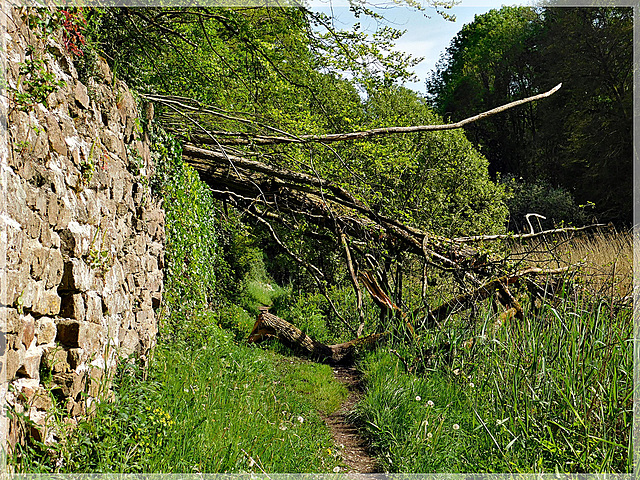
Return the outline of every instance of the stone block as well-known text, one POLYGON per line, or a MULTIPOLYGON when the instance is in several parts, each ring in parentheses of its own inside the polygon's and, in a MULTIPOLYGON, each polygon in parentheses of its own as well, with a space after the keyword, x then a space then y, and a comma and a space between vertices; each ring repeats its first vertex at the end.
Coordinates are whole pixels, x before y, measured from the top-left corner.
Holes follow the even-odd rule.
POLYGON ((69 360, 69 352, 59 346, 51 348, 44 348, 44 351, 42 359, 43 365, 50 370, 53 374, 64 373, 68 372, 72 370, 69 360))
POLYGON ((57 288, 49 289, 50 290, 45 289, 44 281, 37 282, 37 293, 31 308, 32 312, 36 314, 52 316, 58 315, 60 311, 61 300, 57 292, 57 288))
POLYGON ((7 270, 4 272, 7 283, 7 291, 6 304, 18 307, 20 306, 24 306, 25 291, 29 285, 29 282, 34 282, 29 275, 29 265, 22 264, 17 270, 7 270))
POLYGON ((63 276, 61 286, 62 290, 67 291, 88 291, 93 287, 95 280, 95 275, 91 269, 82 259, 76 258, 72 258, 67 262, 65 263, 63 276))
POLYGON ((43 355, 43 351, 41 347, 34 347, 27 350, 24 355, 21 366, 17 369, 16 376, 23 377, 39 380, 39 373, 40 363, 43 355))
POLYGON ((68 152, 66 143, 63 137, 63 132, 58 119, 52 114, 48 114, 46 117, 47 129, 50 144, 52 149, 61 155, 66 156, 68 152))
MULTIPOLYGON (((38 290, 42 282, 37 282, 28 276, 25 284, 16 301, 18 305, 26 309, 31 309, 33 305, 37 300, 37 296, 40 294, 38 290)), ((10 275, 7 276, 10 278, 10 275)))
POLYGON ((57 332, 56 341, 66 346, 74 348, 81 348, 90 354, 98 352, 106 340, 106 329, 101 325, 84 321, 70 320, 66 319, 57 322, 57 332))
POLYGON ((48 317, 40 317, 36 322, 36 327, 37 345, 53 343, 55 339, 57 331, 54 320, 48 317))
POLYGON ((61 302, 61 316, 77 320, 85 320, 85 306, 83 297, 81 293, 75 293, 77 294, 67 295, 62 297, 61 302))
POLYGON ((22 328, 21 340, 26 349, 29 349, 35 336, 35 322, 34 318, 30 315, 26 315, 21 318, 22 328))
POLYGON ((23 212, 23 216, 20 222, 23 224, 24 230, 28 236, 34 239, 38 239, 40 235, 41 227, 41 219, 34 213, 29 209, 25 208, 23 212))
POLYGON ((117 203, 121 202, 124 196, 124 180, 120 178, 113 179, 113 183, 111 193, 111 199, 117 203))
POLYGON ((120 262, 115 258, 111 266, 104 276, 104 284, 103 295, 108 295, 113 293, 117 291, 121 288, 125 281, 124 271, 122 266, 120 262))
POLYGON ((5 321, 4 325, 0 324, 0 326, 4 326, 3 331, 7 333, 18 333, 20 326, 20 316, 17 309, 9 307, 0 307, 0 319, 4 319, 5 321))
POLYGON ((6 378, 9 380, 15 378, 16 374, 18 370, 22 365, 24 360, 25 350, 23 346, 22 349, 15 350, 10 348, 6 353, 5 360, 6 358, 6 378))
POLYGON ((85 302, 86 309, 86 313, 85 320, 89 322, 101 325, 103 324, 103 307, 102 300, 98 293, 94 291, 89 291, 82 294, 85 302))
POLYGON ((73 220, 68 222, 67 227, 59 233, 62 243, 62 249, 70 256, 79 258, 87 254, 90 248, 93 238, 91 225, 81 224, 77 222, 78 221, 73 220))
POLYGON ((15 268, 22 260, 22 253, 24 244, 28 241, 27 237, 18 222, 4 216, 0 216, 0 228, 4 229, 6 226, 6 265, 10 268, 15 268))
POLYGON ((74 96, 77 103, 84 108, 88 109, 90 105, 90 101, 87 90, 86 86, 79 81, 78 81, 75 86, 74 92, 74 96))
POLYGON ((59 235, 49 226, 48 222, 42 222, 41 227, 41 231, 39 239, 43 247, 48 248, 52 247, 58 249, 60 248, 61 243, 59 235))
POLYGON ((69 372, 67 373, 53 374, 53 382, 55 385, 52 389, 52 393, 59 397, 76 398, 79 392, 83 391, 86 385, 86 375, 75 372, 69 372))
POLYGON ((62 229, 67 228, 68 224, 71 220, 71 210, 65 201, 57 196, 54 192, 49 195, 48 202, 47 217, 50 225, 57 229, 62 229))
POLYGON ((131 329, 127 329, 129 330, 124 330, 124 334, 120 346, 122 356, 128 356, 132 354, 140 352, 140 342, 138 334, 135 330, 131 329))
POLYGON ((80 348, 70 348, 68 351, 68 361, 71 369, 75 370, 79 369, 81 365, 88 361, 89 355, 84 349, 80 348))
POLYGON ((122 289, 119 289, 112 293, 103 296, 103 300, 104 304, 109 315, 114 315, 120 314, 126 311, 131 309, 131 302, 128 296, 124 293, 122 289))
POLYGON ((41 247, 34 249, 31 261, 31 275, 36 280, 44 280, 45 284, 45 288, 49 289, 59 284, 62 278, 64 264, 62 256, 59 250, 41 247))

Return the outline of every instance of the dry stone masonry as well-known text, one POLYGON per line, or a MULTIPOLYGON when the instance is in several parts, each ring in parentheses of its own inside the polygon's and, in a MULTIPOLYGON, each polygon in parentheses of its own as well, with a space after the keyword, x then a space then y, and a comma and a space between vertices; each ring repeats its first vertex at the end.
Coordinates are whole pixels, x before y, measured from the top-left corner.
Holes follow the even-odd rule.
POLYGON ((38 427, 24 430, 17 419, 4 418, 6 440, 12 445, 27 433, 47 442, 55 441, 56 431, 48 424, 49 412, 53 407, 67 411, 69 423, 87 412, 93 402, 108 393, 108 377, 119 360, 132 354, 148 355, 157 334, 156 310, 160 304, 163 286, 164 213, 150 192, 149 181, 153 166, 148 140, 142 130, 135 99, 123 83, 114 78, 104 60, 98 60, 97 73, 84 83, 79 80, 74 64, 63 46, 61 32, 48 35, 27 26, 25 10, 7 9, 5 33, 8 129, 1 167, 0 233, 3 259, 0 316, 3 334, 0 394, 12 409, 29 417, 38 427))

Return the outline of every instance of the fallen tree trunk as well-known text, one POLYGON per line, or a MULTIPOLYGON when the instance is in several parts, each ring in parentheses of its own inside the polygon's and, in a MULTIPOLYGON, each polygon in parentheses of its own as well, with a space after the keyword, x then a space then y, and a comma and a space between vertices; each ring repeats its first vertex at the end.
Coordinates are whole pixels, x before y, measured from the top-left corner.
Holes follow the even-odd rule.
POLYGON ((388 334, 386 333, 368 335, 345 343, 333 345, 326 345, 313 339, 296 327, 285 320, 264 310, 259 316, 248 338, 248 343, 258 343, 270 337, 275 337, 280 341, 288 346, 302 351, 315 360, 332 364, 348 364, 353 362, 355 350, 359 347, 375 345, 384 341, 388 334))

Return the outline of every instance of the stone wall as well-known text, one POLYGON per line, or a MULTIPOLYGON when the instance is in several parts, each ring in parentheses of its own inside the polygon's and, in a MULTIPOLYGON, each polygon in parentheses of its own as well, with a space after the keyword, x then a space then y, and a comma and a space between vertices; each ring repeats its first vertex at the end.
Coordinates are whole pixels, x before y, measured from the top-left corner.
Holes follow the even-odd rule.
POLYGON ((1 167, 2 183, 0 219, 2 278, 0 317, 4 334, 1 393, 11 408, 24 413, 39 426, 25 429, 17 419, 5 419, 10 445, 27 433, 47 442, 55 441, 56 431, 47 424, 47 411, 54 407, 67 412, 70 421, 86 413, 93 401, 108 392, 108 377, 119 358, 134 354, 147 355, 155 340, 157 327, 155 311, 160 303, 163 285, 164 213, 150 192, 149 181, 153 166, 148 140, 143 132, 134 97, 124 84, 113 77, 105 61, 98 59, 95 76, 81 83, 60 31, 48 35, 26 25, 27 10, 7 9, 5 42, 7 78, 5 104, 8 121, 1 167))

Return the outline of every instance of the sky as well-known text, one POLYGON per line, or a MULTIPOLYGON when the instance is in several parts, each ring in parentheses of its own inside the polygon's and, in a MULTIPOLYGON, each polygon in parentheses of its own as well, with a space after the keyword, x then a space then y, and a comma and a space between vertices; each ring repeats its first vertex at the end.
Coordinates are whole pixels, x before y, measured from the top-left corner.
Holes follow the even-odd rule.
MULTIPOLYGON (((475 15, 480 15, 494 8, 498 9, 503 5, 532 5, 525 0, 508 2, 497 0, 462 0, 460 4, 447 11, 448 14, 457 16, 455 22, 445 20, 432 7, 421 13, 407 7, 394 6, 375 9, 378 13, 382 13, 386 19, 390 21, 390 25, 406 32, 396 43, 396 50, 408 53, 415 57, 425 57, 414 69, 419 81, 405 84, 405 86, 421 93, 426 93, 425 79, 434 68, 441 55, 462 26, 473 21, 475 15), (425 13, 431 18, 425 18, 425 13)), ((315 0, 312 4, 312 9, 323 12, 332 17, 336 28, 348 29, 357 21, 361 21, 362 28, 371 35, 375 30, 376 25, 375 21, 364 22, 363 17, 357 20, 351 14, 345 2, 333 1, 333 7, 323 5, 329 5, 329 1, 315 0)))

